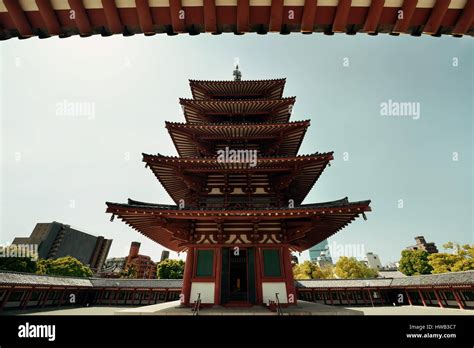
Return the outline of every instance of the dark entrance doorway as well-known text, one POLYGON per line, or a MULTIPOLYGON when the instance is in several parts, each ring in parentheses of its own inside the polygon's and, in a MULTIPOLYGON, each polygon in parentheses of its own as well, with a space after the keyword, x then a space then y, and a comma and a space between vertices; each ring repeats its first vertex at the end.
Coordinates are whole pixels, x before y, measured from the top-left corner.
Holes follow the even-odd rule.
POLYGON ((255 287, 254 252, 254 248, 240 249, 237 250, 232 248, 224 248, 222 254, 221 303, 224 304, 231 302, 246 302, 254 304, 256 291, 255 287))
POLYGON ((230 253, 229 268, 229 279, 230 283, 229 290, 229 301, 248 301, 247 282, 247 254, 246 250, 240 250, 237 256, 232 252, 230 253))

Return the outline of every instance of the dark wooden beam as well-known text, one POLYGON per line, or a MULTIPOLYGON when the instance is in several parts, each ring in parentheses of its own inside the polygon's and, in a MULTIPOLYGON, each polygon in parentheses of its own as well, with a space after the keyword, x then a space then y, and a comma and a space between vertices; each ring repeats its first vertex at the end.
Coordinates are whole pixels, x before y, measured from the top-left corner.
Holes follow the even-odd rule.
MULTIPOLYGON (((410 26, 411 20, 415 12, 418 1, 419 0, 404 0, 401 10, 402 12, 401 11, 402 18, 398 18, 396 22, 392 31, 394 33, 405 33, 408 29, 410 26)), ((398 17, 398 12, 397 15, 398 17)))
POLYGON ((17 0, 4 0, 5 7, 7 8, 8 13, 12 20, 15 26, 18 30, 21 36, 26 37, 33 36, 32 28, 22 8, 17 0))
POLYGON ((217 28, 216 9, 215 0, 203 0, 204 10, 204 24, 205 30, 206 32, 215 33, 217 32, 217 28))
POLYGON ((283 0, 272 0, 271 3, 270 21, 269 26, 269 31, 272 32, 280 32, 281 30, 282 25, 283 7, 283 0))
POLYGON ((170 0, 170 13, 173 30, 173 31, 177 33, 181 33, 185 32, 186 28, 185 23, 185 13, 182 7, 181 0, 170 0))
POLYGON ((153 26, 153 20, 151 14, 148 0, 135 0, 137 11, 139 21, 141 29, 144 34, 150 34, 155 33, 153 26))
POLYGON ((474 1, 468 1, 465 6, 452 32, 453 35, 464 35, 469 29, 474 19, 474 1))
POLYGON ((70 7, 74 12, 74 19, 79 31, 80 35, 92 35, 92 28, 86 11, 83 5, 82 0, 68 0, 70 7))
POLYGON ((249 31, 249 0, 237 0, 237 32, 244 33, 249 31))
POLYGON ((423 32, 427 34, 436 34, 446 13, 448 10, 451 0, 437 0, 436 3, 431 12, 428 21, 424 27, 423 32))
POLYGON ((312 33, 314 28, 316 11, 317 9, 317 0, 305 0, 305 1, 302 18, 301 27, 301 32, 308 33, 312 33))
POLYGON ((115 0, 102 0, 102 3, 104 10, 105 15, 109 30, 114 34, 118 34, 123 32, 123 27, 119 14, 118 10, 115 3, 115 0))
POLYGON ((368 13, 363 29, 364 32, 369 33, 376 33, 381 15, 383 11, 385 0, 372 0, 368 13))
POLYGON ((36 0, 37 5, 41 16, 50 35, 57 35, 61 34, 61 27, 54 10, 49 0, 36 0))
POLYGON ((333 24, 332 31, 335 32, 345 33, 350 10, 352 1, 350 0, 339 0, 333 24))

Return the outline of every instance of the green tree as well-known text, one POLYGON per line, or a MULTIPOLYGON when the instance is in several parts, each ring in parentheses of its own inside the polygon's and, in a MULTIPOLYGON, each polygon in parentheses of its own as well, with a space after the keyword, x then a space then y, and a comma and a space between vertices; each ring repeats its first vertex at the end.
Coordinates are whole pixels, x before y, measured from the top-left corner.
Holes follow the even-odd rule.
POLYGON ((157 279, 182 279, 184 272, 185 262, 181 260, 170 259, 166 259, 157 265, 157 279))
POLYGON ((37 263, 37 269, 36 273, 41 274, 63 276, 86 277, 91 277, 93 274, 90 268, 75 258, 70 256, 54 259, 40 259, 37 263))
POLYGON ((442 246, 446 249, 451 249, 454 251, 451 253, 435 253, 428 256, 429 264, 433 269, 432 273, 439 273, 452 272, 474 270, 474 245, 468 245, 470 244, 462 245, 456 244, 449 242, 442 246))
POLYGON ((16 272, 35 273, 37 268, 37 262, 27 257, 0 257, 0 270, 12 271, 16 272))
POLYGON ((333 269, 332 265, 326 265, 322 267, 313 262, 309 261, 306 261, 301 264, 293 265, 293 274, 295 279, 326 279, 333 278, 333 269))
POLYGON ((353 257, 348 257, 342 256, 344 257, 340 257, 336 264, 335 269, 335 274, 340 278, 345 279, 368 278, 375 278, 379 272, 368 267, 367 267, 365 263, 359 261, 353 257))
POLYGON ((423 250, 403 250, 401 254, 399 269, 402 273, 408 276, 415 275, 426 274, 430 274, 433 268, 430 264, 428 259, 429 253, 423 250))

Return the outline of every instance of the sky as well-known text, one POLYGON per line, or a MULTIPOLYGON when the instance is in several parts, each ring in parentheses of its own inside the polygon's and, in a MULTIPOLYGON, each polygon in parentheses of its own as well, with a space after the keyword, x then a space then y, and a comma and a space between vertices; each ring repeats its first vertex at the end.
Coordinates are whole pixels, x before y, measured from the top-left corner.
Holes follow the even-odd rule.
MULTIPOLYGON (((163 248, 118 220, 110 223, 104 202, 126 202, 127 198, 166 204, 173 203, 152 173, 141 160, 141 153, 176 155, 176 151, 164 126, 164 121, 185 122, 177 99, 191 96, 188 79, 215 80, 232 79, 232 71, 237 58, 244 79, 287 78, 284 96, 297 96, 291 120, 312 120, 299 154, 334 151, 334 160, 321 176, 304 203, 325 202, 347 197, 352 201, 370 199, 373 211, 367 214, 367 221, 359 219, 330 238, 329 245, 357 248, 379 254, 383 264, 398 260, 402 249, 413 244, 415 236, 422 235, 439 246, 447 242, 474 243, 473 200, 473 63, 474 43, 473 38, 347 35, 241 35, 224 34, 217 36, 203 35, 198 36, 178 35, 88 37, 10 40, 1 43, 0 125, 1 129, 0 244, 9 244, 16 236, 29 236, 37 222, 59 221, 91 234, 114 239, 108 257, 126 256, 132 240, 142 242, 141 253, 158 260, 163 248), (396 106, 409 105, 404 116, 396 116, 396 106)), ((301 258, 309 258, 306 250, 301 258)))

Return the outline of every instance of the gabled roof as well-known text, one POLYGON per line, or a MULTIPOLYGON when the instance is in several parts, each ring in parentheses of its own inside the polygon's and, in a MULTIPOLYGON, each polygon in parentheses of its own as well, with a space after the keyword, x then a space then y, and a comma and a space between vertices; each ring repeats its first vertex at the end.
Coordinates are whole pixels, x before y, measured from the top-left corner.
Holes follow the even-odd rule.
POLYGON ((85 287, 92 287, 92 285, 89 278, 69 277, 65 277, 24 273, 8 272, 4 271, 0 271, 0 285, 4 284, 23 285, 30 285, 43 286, 47 287, 54 286, 60 287, 62 286, 85 287))
POLYGON ((200 157, 203 152, 209 155, 217 153, 214 144, 217 141, 239 141, 243 139, 250 142, 264 143, 268 151, 273 144, 273 150, 278 154, 282 156, 296 156, 307 129, 310 124, 310 120, 287 123, 267 123, 211 124, 178 123, 166 122, 166 126, 171 136, 179 155, 185 157, 200 157))
POLYGON ((189 80, 192 93, 194 99, 199 100, 221 97, 235 96, 235 98, 244 97, 258 97, 261 99, 281 99, 282 97, 286 79, 280 79, 256 80, 228 81, 193 80, 189 80))
POLYGON ((317 288, 325 289, 352 288, 383 287, 399 288, 416 287, 437 287, 460 286, 474 286, 474 271, 464 271, 462 272, 450 272, 438 274, 420 275, 391 278, 359 279, 329 279, 297 280, 295 283, 297 288, 306 288, 310 289, 317 288))
POLYGON ((251 163, 241 162, 220 162, 216 157, 210 158, 184 158, 143 154, 143 160, 152 171, 176 203, 182 199, 186 200, 187 195, 192 191, 199 191, 206 184, 197 175, 201 174, 233 172, 232 173, 262 172, 271 174, 275 173, 286 175, 290 183, 286 186, 288 195, 298 204, 302 202, 328 164, 333 158, 333 152, 291 157, 273 157, 257 158, 256 165, 252 167, 251 163))
POLYGON ((297 98, 293 97, 288 98, 274 99, 256 99, 234 100, 199 100, 180 98, 180 103, 183 107, 185 118, 188 123, 194 123, 209 122, 213 115, 220 117, 219 122, 225 121, 230 123, 233 117, 237 117, 239 121, 242 121, 241 115, 261 115, 264 121, 267 114, 271 116, 266 117, 266 121, 277 122, 288 122, 291 115, 291 110, 297 98))

